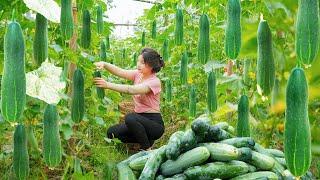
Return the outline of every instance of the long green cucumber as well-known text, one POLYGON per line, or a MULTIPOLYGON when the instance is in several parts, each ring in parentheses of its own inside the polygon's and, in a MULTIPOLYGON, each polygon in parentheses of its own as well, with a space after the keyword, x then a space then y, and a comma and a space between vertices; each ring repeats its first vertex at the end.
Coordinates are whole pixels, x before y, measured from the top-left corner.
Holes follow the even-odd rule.
POLYGON ((292 71, 287 84, 286 93, 286 115, 284 135, 284 149, 285 159, 287 163, 288 168, 293 175, 297 176, 301 176, 306 173, 309 168, 311 164, 311 136, 309 120, 308 113, 308 86, 306 78, 303 69, 299 68, 294 68, 292 71))
POLYGON ((19 118, 22 116, 26 102, 26 87, 25 64, 25 47, 23 34, 19 22, 14 21, 10 23, 9 22, 4 39, 4 65, 1 82, 1 112, 4 119, 9 122, 20 122, 23 120, 19 118))
POLYGON ((47 106, 44 113, 43 126, 43 151, 45 163, 50 167, 53 167, 58 166, 61 161, 62 157, 61 141, 60 139, 59 128, 58 115, 56 106, 52 105, 47 105, 47 106))

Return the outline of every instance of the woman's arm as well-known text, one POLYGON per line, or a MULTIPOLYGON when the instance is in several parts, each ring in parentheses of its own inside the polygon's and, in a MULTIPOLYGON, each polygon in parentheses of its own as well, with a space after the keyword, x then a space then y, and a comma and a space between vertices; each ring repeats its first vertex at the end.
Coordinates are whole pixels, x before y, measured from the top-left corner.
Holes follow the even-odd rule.
POLYGON ((142 84, 132 85, 114 84, 116 83, 107 82, 102 78, 95 78, 94 81, 95 81, 95 85, 98 87, 109 89, 113 90, 118 92, 125 93, 133 95, 138 94, 146 94, 150 92, 151 90, 149 86, 142 84))
POLYGON ((135 72, 136 74, 136 70, 126 70, 109 63, 105 62, 98 62, 94 64, 99 68, 97 69, 105 69, 109 71, 111 73, 122 78, 130 80, 135 80, 133 79, 134 77, 135 72))
POLYGON ((107 88, 113 90, 120 92, 129 94, 133 95, 140 94, 146 94, 150 92, 152 90, 147 86, 142 84, 134 85, 128 85, 118 84, 107 82, 107 88))

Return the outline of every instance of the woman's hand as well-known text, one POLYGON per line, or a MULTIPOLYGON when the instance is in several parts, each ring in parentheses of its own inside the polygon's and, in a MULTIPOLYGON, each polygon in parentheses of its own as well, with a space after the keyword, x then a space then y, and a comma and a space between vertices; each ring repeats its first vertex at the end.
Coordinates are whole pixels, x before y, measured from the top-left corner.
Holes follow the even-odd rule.
POLYGON ((105 69, 106 63, 107 62, 101 61, 99 62, 95 62, 94 64, 98 70, 102 70, 105 69))
POLYGON ((96 77, 98 78, 94 78, 94 84, 98 87, 107 89, 105 88, 108 88, 108 82, 107 82, 102 78, 96 77))

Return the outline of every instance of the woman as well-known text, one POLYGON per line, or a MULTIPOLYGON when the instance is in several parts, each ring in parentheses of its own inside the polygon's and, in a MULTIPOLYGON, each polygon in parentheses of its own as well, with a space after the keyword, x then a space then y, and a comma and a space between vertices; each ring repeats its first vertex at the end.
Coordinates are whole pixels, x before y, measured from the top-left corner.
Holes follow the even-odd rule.
POLYGON ((126 143, 140 143, 140 148, 145 150, 151 147, 156 139, 160 138, 164 132, 164 123, 160 111, 160 101, 161 83, 156 74, 164 66, 164 62, 158 53, 154 50, 150 48, 144 48, 138 57, 137 70, 125 70, 111 64, 104 62, 99 62, 95 63, 97 69, 105 69, 109 71, 113 74, 122 78, 134 81, 134 85, 126 85, 107 82, 101 78, 95 78, 94 82, 97 87, 99 87, 133 95, 134 107, 134 112, 130 113, 125 116, 125 123, 112 126, 108 129, 107 134, 108 138, 117 138, 126 143))

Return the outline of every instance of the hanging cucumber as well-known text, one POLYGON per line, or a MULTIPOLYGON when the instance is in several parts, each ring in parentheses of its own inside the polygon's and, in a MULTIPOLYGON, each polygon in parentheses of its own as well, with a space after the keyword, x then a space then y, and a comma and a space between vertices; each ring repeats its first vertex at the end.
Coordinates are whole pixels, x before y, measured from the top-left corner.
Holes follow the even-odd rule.
POLYGON ((295 43, 296 47, 296 52, 298 60, 304 64, 310 64, 313 62, 317 55, 319 47, 320 28, 319 7, 319 0, 299 0, 296 28, 296 39, 295 43))
POLYGON ((201 64, 206 64, 207 62, 210 58, 210 26, 209 19, 208 15, 204 14, 201 15, 199 26, 200 28, 200 33, 198 43, 198 59, 201 64))
POLYGON ((83 23, 82 24, 81 43, 81 47, 85 49, 88 49, 90 47, 91 39, 91 24, 90 26, 91 21, 90 14, 89 10, 84 10, 82 16, 83 19, 82 20, 83 23))
POLYGON ((58 115, 56 106, 52 105, 47 105, 47 106, 44 113, 43 126, 43 154, 45 163, 50 167, 55 167, 59 165, 61 161, 62 157, 61 141, 60 139, 59 128, 58 115))
POLYGON ((249 115, 249 100, 247 96, 246 95, 242 95, 239 102, 238 107, 238 114, 237 131, 237 136, 240 137, 250 137, 250 132, 249 115))
POLYGON ((23 34, 19 22, 14 21, 10 23, 9 22, 4 39, 4 65, 1 82, 1 112, 4 119, 9 122, 21 122, 22 120, 20 118, 23 113, 25 105, 26 99, 26 88, 25 65, 25 47, 23 34))
POLYGON ((183 41, 183 13, 182 9, 178 8, 177 7, 176 13, 175 32, 175 44, 178 45, 182 45, 183 41))
POLYGON ((217 109, 217 103, 216 86, 216 79, 215 74, 212 70, 209 74, 208 78, 207 93, 207 103, 209 112, 215 112, 217 109))
POLYGON ((103 14, 103 10, 101 6, 99 4, 96 8, 97 18, 96 16, 97 24, 97 32, 100 34, 102 34, 104 29, 103 14))
POLYGON ((227 7, 227 23, 225 33, 225 51, 227 56, 231 59, 236 59, 238 56, 240 51, 241 45, 241 7, 240 0, 228 0, 227 7))
POLYGON ((181 60, 180 73, 180 81, 182 85, 186 85, 188 80, 188 60, 189 58, 187 52, 185 51, 182 56, 181 60))
POLYGON ((76 123, 78 123, 83 119, 84 113, 84 79, 82 71, 80 69, 76 69, 73 76, 73 91, 71 109, 71 116, 72 120, 76 123))
POLYGON ((268 24, 266 20, 261 20, 259 24, 258 31, 257 39, 258 43, 258 50, 257 71, 257 83, 258 91, 262 90, 261 91, 261 94, 267 96, 270 94, 274 84, 275 74, 275 67, 272 48, 272 36, 271 31, 268 24))
POLYGON ((36 15, 36 24, 35 35, 33 45, 33 57, 38 66, 40 66, 48 57, 48 29, 47 25, 48 23, 46 18, 42 15, 38 13, 36 15))
POLYGON ((304 71, 303 69, 299 68, 294 68, 292 71, 287 84, 286 93, 286 115, 284 135, 284 150, 286 163, 288 168, 293 175, 297 176, 301 176, 305 174, 309 168, 311 163, 311 137, 309 120, 308 113, 308 86, 304 71))
POLYGON ((60 24, 63 40, 68 40, 72 37, 73 33, 73 26, 74 26, 73 22, 72 5, 72 0, 61 0, 61 7, 60 24))

